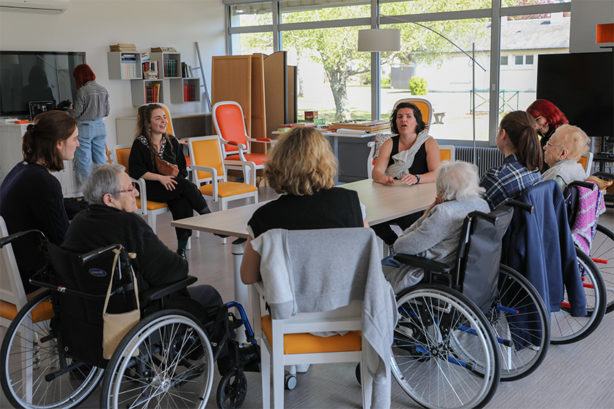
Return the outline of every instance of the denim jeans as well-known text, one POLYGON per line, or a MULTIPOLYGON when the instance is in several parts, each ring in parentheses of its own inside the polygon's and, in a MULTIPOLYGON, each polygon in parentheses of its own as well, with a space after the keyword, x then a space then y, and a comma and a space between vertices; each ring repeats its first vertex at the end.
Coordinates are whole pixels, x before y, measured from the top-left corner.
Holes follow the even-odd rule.
POLYGON ((92 163, 98 164, 102 164, 106 162, 105 148, 106 138, 106 128, 101 118, 96 120, 78 122, 78 138, 80 146, 76 150, 74 160, 75 168, 77 175, 77 180, 80 186, 83 184, 91 172, 92 163))

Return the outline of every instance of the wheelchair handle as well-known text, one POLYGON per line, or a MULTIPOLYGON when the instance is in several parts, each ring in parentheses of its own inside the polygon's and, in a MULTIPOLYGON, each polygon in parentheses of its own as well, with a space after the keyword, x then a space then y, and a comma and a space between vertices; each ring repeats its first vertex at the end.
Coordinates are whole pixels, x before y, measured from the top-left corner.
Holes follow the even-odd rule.
POLYGON ((32 230, 28 230, 12 234, 8 236, 1 238, 0 239, 0 248, 4 247, 7 244, 11 242, 16 239, 29 234, 36 233, 40 234, 41 237, 46 241, 46 237, 42 231, 34 229, 30 229, 32 230))
POLYGON ((106 252, 110 251, 114 249, 119 249, 123 246, 120 244, 113 244, 108 246, 97 249, 83 255, 79 256, 80 259, 82 264, 106 252))
POLYGON ((579 181, 575 181, 569 184, 570 185, 571 185, 583 187, 591 190, 596 189, 594 188, 598 186, 597 185, 591 182, 579 181))
POLYGON ((534 208, 533 206, 523 202, 517 200, 511 199, 509 199, 504 202, 507 206, 508 205, 520 208, 527 211, 533 214, 534 208))
POLYGON ((474 211, 470 213, 469 216, 475 217, 479 217, 484 219, 491 223, 491 224, 495 224, 497 219, 493 216, 487 213, 482 212, 478 211, 474 211))

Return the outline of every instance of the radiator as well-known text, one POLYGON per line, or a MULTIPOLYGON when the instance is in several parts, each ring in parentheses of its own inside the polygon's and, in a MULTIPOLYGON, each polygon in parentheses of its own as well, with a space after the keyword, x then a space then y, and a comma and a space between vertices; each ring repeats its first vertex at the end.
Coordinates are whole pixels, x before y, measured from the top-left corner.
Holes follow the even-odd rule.
MULTIPOLYGON (((480 178, 488 169, 499 166, 503 163, 504 157, 502 153, 495 147, 476 147, 477 160, 476 164, 478 167, 480 178)), ((455 146, 455 159, 473 163, 473 147, 467 146, 455 146)))

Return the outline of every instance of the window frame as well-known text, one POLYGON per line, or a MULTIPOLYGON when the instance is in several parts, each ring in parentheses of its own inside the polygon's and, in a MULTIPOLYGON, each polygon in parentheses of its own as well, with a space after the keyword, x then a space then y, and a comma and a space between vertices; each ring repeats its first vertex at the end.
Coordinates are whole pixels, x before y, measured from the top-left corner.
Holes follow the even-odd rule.
MULTIPOLYGON (((317 22, 281 23, 280 0, 263 0, 262 3, 271 3, 273 21, 272 25, 233 27, 231 23, 230 6, 244 3, 255 3, 255 0, 222 0, 225 6, 226 24, 226 55, 232 55, 231 35, 235 34, 265 32, 273 32, 274 51, 282 50, 281 32, 289 30, 300 30, 369 25, 373 28, 379 28, 380 24, 411 23, 411 22, 426 23, 433 21, 474 19, 479 18, 490 18, 491 26, 489 109, 489 141, 476 141, 477 146, 496 146, 495 139, 499 121, 499 105, 500 73, 501 67, 511 67, 511 59, 508 59, 508 65, 501 65, 501 19, 505 17, 548 13, 571 12, 571 1, 560 3, 523 6, 501 7, 501 0, 493 0, 490 8, 432 13, 392 16, 381 16, 379 10, 380 0, 370 0, 371 5, 371 16, 358 18, 317 22)), ((373 119, 378 119, 381 113, 380 100, 380 75, 379 70, 380 52, 372 52, 371 57, 371 114, 373 119)), ((456 145, 473 145, 473 140, 453 140, 439 139, 439 143, 452 143, 456 145)))

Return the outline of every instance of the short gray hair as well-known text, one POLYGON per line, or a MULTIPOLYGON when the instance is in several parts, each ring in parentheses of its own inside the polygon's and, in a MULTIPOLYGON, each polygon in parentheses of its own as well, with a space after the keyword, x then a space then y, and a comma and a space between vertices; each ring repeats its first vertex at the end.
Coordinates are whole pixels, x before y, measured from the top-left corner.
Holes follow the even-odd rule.
POLYGON ((103 196, 108 193, 113 195, 117 199, 121 190, 119 176, 125 169, 122 165, 114 164, 103 164, 101 165, 95 166, 90 175, 84 184, 82 190, 86 201, 91 205, 95 204, 104 205, 103 196))
POLYGON ((480 197, 485 189, 479 186, 478 170, 476 166, 470 163, 461 161, 455 161, 453 162, 443 162, 441 166, 436 170, 436 187, 438 191, 443 191, 443 198, 446 200, 465 200, 480 197))

